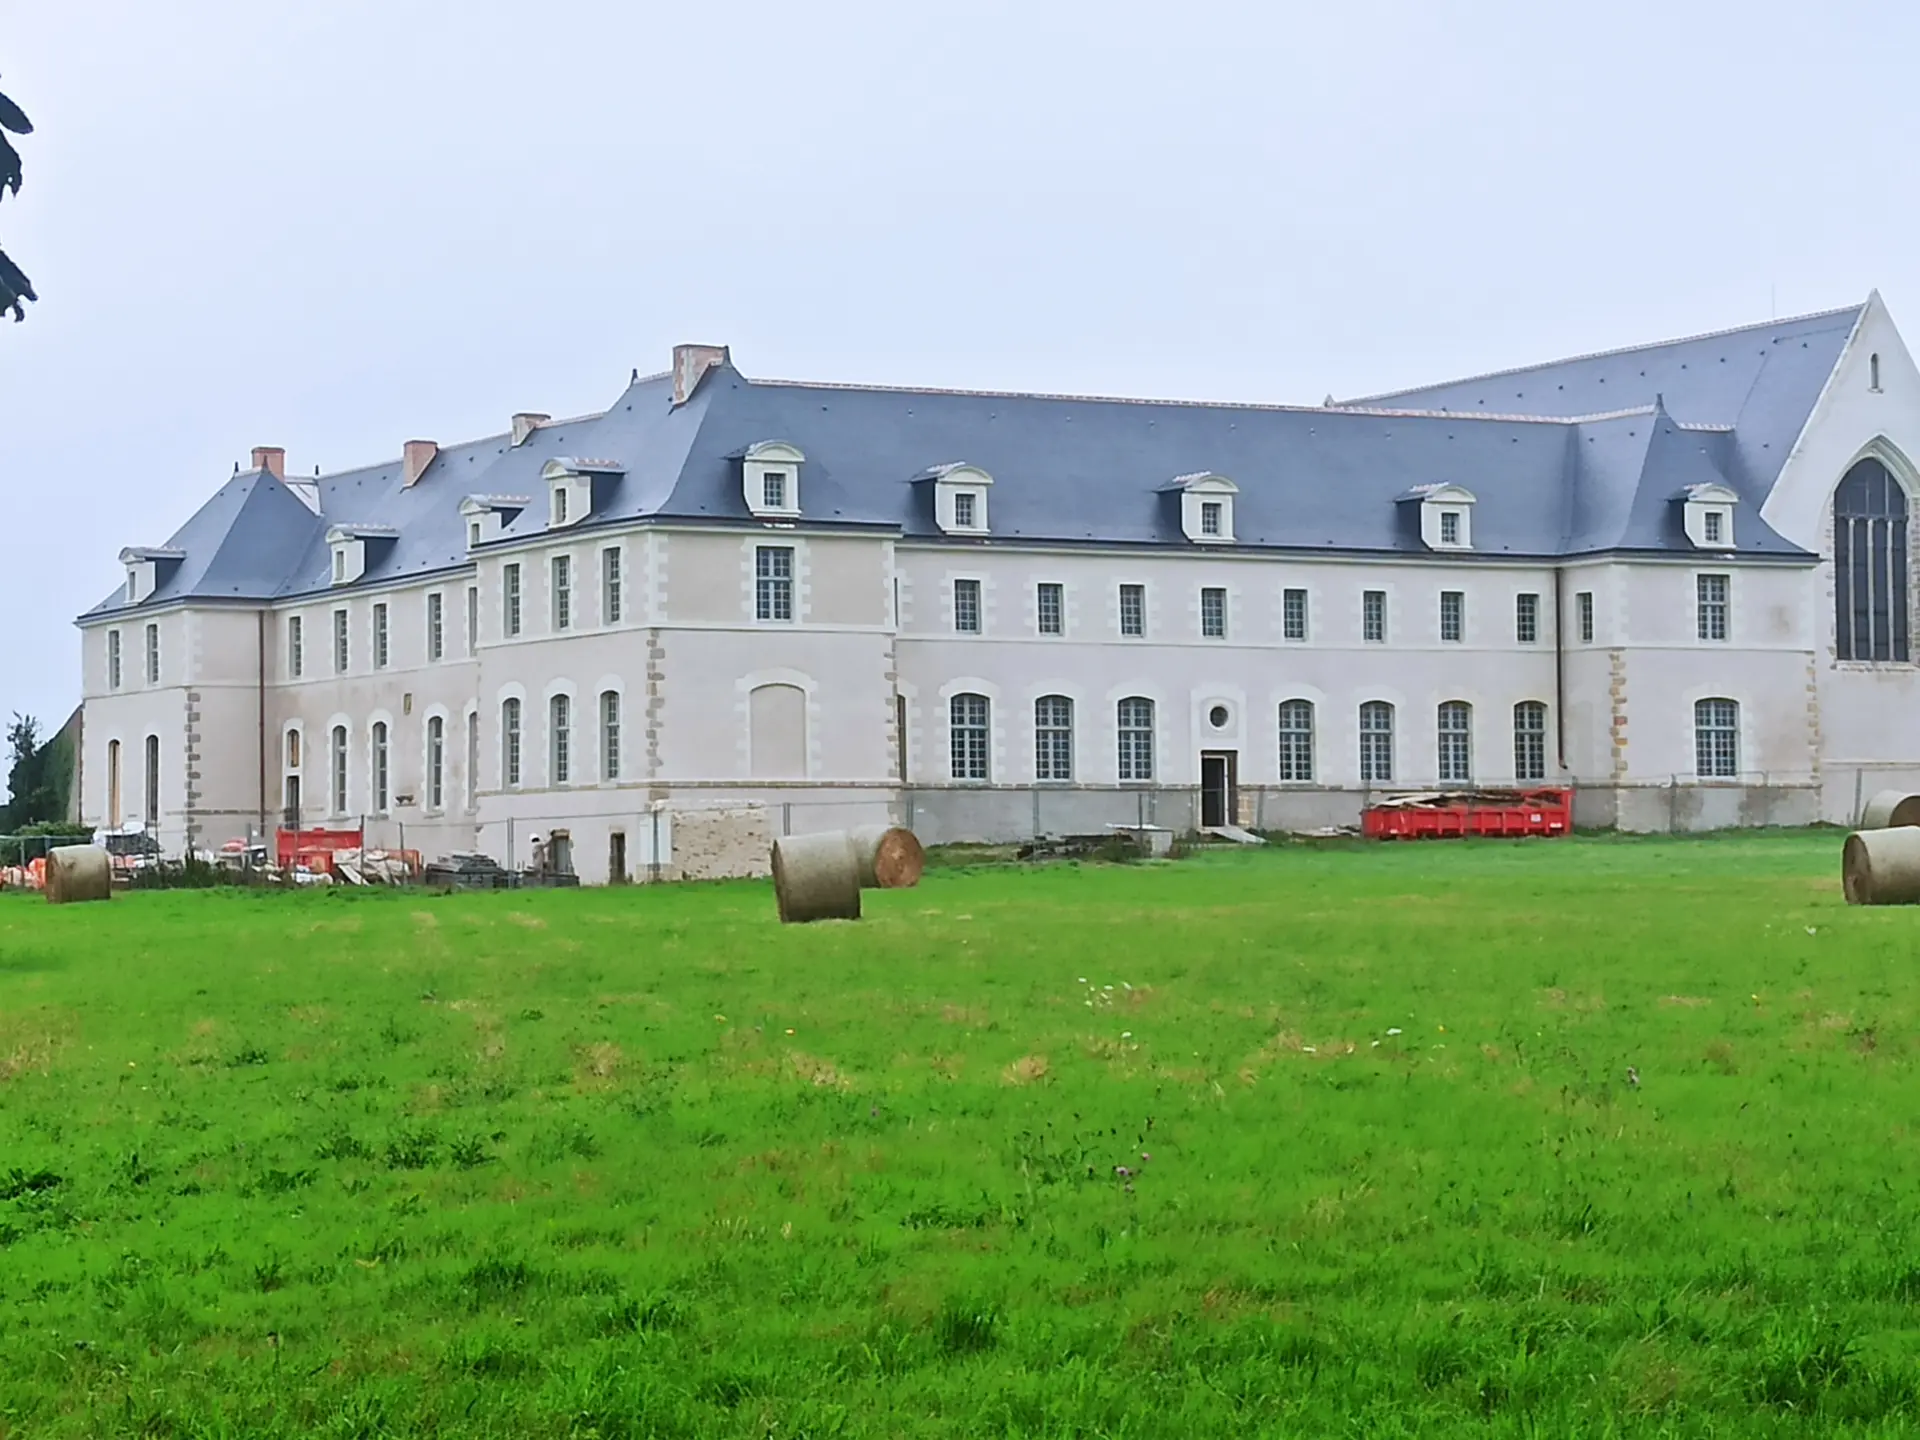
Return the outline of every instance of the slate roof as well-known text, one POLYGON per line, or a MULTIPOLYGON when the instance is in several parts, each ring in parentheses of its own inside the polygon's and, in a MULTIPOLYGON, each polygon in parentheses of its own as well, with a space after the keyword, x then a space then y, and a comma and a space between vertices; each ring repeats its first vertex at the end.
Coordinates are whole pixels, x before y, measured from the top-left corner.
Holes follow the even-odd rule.
MULTIPOLYGON (((405 487, 400 459, 317 479, 318 515, 283 482, 261 470, 234 476, 167 543, 186 557, 163 567, 150 605, 186 598, 260 601, 333 591, 326 533, 332 525, 391 526, 396 538, 371 557, 363 586, 460 569, 470 562, 460 502, 472 495, 541 495, 549 460, 594 456, 596 512, 571 531, 664 519, 757 525, 744 503, 738 457, 754 443, 777 438, 800 447, 803 524, 868 528, 957 544, 1027 543, 1186 547, 1169 482, 1186 474, 1217 472, 1237 484, 1234 548, 1309 554, 1429 554, 1397 513, 1396 498, 1418 486, 1457 483, 1476 495, 1473 552, 1433 560, 1687 550, 1674 497, 1692 484, 1726 483, 1746 502, 1734 533, 1744 554, 1808 559, 1759 518, 1762 503, 1838 359, 1863 307, 1857 307, 1313 408, 752 381, 727 362, 709 371, 687 403, 673 407, 670 376, 638 377, 605 412, 542 425, 516 448, 506 433, 442 449, 412 487, 405 487), (928 468, 963 462, 993 476, 992 537, 943 537, 933 521, 928 468)), ((548 536, 544 504, 514 514, 489 547, 548 536)), ((87 617, 127 608, 120 589, 87 617)))

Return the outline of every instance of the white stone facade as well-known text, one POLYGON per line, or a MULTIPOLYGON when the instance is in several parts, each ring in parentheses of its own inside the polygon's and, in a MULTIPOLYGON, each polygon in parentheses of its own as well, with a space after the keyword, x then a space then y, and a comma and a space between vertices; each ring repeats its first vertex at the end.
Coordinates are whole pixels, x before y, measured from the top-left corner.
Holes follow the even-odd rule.
POLYGON ((1687 550, 1513 559, 1487 552, 1376 555, 1279 553, 1202 542, 1105 546, 953 532, 950 496, 935 536, 817 524, 798 446, 760 451, 747 465, 791 467, 793 512, 709 524, 685 517, 489 538, 468 560, 421 575, 254 603, 204 597, 94 613, 81 620, 85 698, 81 815, 96 825, 146 821, 170 851, 282 822, 296 781, 303 824, 366 821, 373 843, 526 861, 532 835, 567 828, 582 878, 604 882, 618 853, 630 878, 646 878, 657 808, 759 805, 772 832, 906 819, 929 841, 1008 838, 1150 818, 1186 827, 1201 820, 1203 782, 1231 784, 1222 819, 1295 827, 1353 821, 1369 792, 1458 782, 1574 784, 1582 822, 1646 829, 1851 820, 1860 792, 1920 780, 1920 673, 1912 663, 1837 660, 1832 492, 1857 458, 1876 456, 1912 496, 1920 487, 1920 375, 1877 299, 1869 303, 1759 515, 1806 556, 1687 550), (1701 774, 1700 701, 1731 700, 1728 774, 1701 774), (762 619, 756 596, 764 549, 790 551, 790 615, 762 619), (1390 775, 1364 772, 1360 708, 1391 705, 1390 775), (952 729, 959 695, 985 697, 984 749, 952 729), (1071 702, 1067 738, 1035 734, 1041 697, 1071 702), (1282 706, 1311 704, 1311 736, 1282 753, 1282 706), (1150 736, 1122 741, 1118 706, 1151 700, 1150 736), (1515 716, 1544 716, 1543 765, 1531 765, 1515 716), (518 567, 518 632, 512 623, 509 567, 518 567), (518 707, 517 776, 505 727, 518 707), (335 731, 344 732, 344 789, 338 784, 335 731), (554 561, 567 567, 563 618, 554 561), (1143 634, 1125 633, 1137 599, 1143 634))

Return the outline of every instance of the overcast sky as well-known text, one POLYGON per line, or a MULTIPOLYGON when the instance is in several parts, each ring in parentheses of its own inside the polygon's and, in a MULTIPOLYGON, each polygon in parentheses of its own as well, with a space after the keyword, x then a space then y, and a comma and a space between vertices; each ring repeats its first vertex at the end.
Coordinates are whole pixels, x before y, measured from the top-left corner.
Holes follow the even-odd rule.
POLYGON ((610 404, 632 368, 662 370, 675 341, 726 342, 746 375, 1303 403, 1854 302, 1878 285, 1900 318, 1920 314, 1912 74, 1920 11, 1881 0, 1617 0, 1573 6, 1538 0, 1344 0, 1340 3, 846 3, 542 1, 0 0, 0 84, 34 117, 23 195, 0 204, 0 239, 42 292, 25 325, 0 325, 0 711, 29 710, 55 725, 78 700, 78 639, 68 622, 119 582, 122 545, 162 543, 257 444, 280 444, 304 474, 390 458, 410 436, 449 442, 502 430, 515 409, 574 414, 610 404))

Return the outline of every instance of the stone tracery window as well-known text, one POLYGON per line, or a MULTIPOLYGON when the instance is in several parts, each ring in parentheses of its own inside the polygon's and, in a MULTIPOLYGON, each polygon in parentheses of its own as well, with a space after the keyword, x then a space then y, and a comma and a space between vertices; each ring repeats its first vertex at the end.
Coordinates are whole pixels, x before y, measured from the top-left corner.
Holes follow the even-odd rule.
POLYGON ((1910 657, 1908 610, 1907 494, 1882 461, 1870 458, 1855 463, 1834 493, 1835 577, 1835 640, 1837 657, 1842 660, 1907 662, 1910 657))

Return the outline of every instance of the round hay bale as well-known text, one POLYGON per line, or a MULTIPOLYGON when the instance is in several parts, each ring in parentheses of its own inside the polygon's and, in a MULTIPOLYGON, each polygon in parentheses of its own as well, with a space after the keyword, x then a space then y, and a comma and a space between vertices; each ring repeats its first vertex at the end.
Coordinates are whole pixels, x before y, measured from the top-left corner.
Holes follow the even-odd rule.
POLYGON ((861 888, 911 888, 916 886, 924 870, 925 858, 924 848, 910 829, 890 825, 870 825, 855 828, 849 833, 860 869, 861 888))
POLYGON ((1843 892, 1849 905, 1900 904, 1920 902, 1920 827, 1900 827, 1854 833, 1847 838, 1843 849, 1842 872, 1843 892))
POLYGON ((1859 826, 1860 830, 1874 830, 1897 827, 1920 826, 1920 794, 1910 794, 1900 790, 1890 789, 1878 792, 1869 800, 1863 811, 1859 826))
POLYGON ((111 899, 112 870, 110 858, 105 849, 92 845, 78 845, 53 848, 47 857, 45 890, 50 903, 59 904, 111 899))
POLYGON ((823 919, 858 919, 860 915, 860 867, 853 843, 844 830, 780 838, 772 847, 772 871, 780 919, 784 923, 800 923, 823 919))

